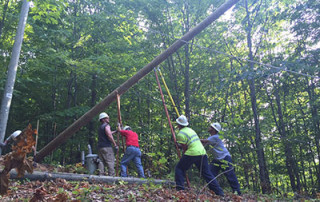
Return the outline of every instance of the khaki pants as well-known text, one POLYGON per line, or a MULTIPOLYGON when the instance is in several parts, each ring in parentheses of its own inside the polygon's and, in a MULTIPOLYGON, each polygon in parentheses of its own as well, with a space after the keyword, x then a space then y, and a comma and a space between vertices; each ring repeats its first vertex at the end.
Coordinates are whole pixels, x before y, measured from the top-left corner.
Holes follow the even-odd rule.
POLYGON ((99 164, 99 167, 100 173, 104 173, 104 166, 107 166, 108 170, 108 175, 111 176, 115 176, 115 171, 114 167, 115 163, 115 159, 113 149, 112 147, 104 147, 99 149, 99 157, 103 163, 104 164, 99 164))

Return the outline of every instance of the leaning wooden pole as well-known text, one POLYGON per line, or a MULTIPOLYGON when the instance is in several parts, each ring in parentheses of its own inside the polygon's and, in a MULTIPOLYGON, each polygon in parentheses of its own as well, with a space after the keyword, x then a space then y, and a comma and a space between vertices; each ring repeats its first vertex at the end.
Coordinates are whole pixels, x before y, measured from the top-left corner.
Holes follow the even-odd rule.
POLYGON ((180 39, 179 39, 174 43, 166 50, 158 56, 148 64, 137 72, 137 73, 125 82, 112 92, 99 103, 86 113, 77 120, 71 125, 63 131, 54 139, 50 142, 42 149, 39 152, 34 159, 37 163, 38 162, 42 161, 44 157, 48 155, 55 149, 64 142, 82 127, 91 121, 92 118, 97 115, 105 109, 110 104, 117 99, 117 92, 120 96, 124 93, 146 75, 153 70, 153 68, 157 66, 167 59, 171 55, 175 52, 187 42, 189 41, 207 27, 214 21, 219 18, 222 14, 238 2, 240 0, 230 0, 222 5, 204 20, 195 27, 188 32, 180 39))
MULTIPOLYGON (((122 124, 121 111, 120 106, 121 108, 120 101, 120 96, 121 95, 117 94, 117 104, 118 118, 118 122, 122 128, 122 124)), ((123 152, 125 152, 125 150, 124 137, 122 136, 121 135, 122 143, 123 152)), ((119 131, 117 135, 118 141, 118 145, 120 148, 119 139, 119 131)))
MULTIPOLYGON (((119 152, 120 148, 120 139, 119 141, 120 132, 117 132, 117 142, 119 149, 117 152, 116 169, 116 176, 119 176, 119 160, 120 150, 119 152)), ((119 123, 121 127, 122 125, 121 111, 120 106, 121 108, 120 101, 120 96, 121 95, 117 94, 117 103, 118 119, 118 123, 119 123)), ((122 137, 122 142, 123 152, 125 152, 125 150, 123 136, 122 137)))
MULTIPOLYGON (((181 158, 180 149, 179 151, 178 145, 177 143, 175 134, 174 129, 172 125, 169 113, 167 108, 166 105, 163 93, 161 87, 158 75, 156 69, 154 70, 156 78, 156 79, 159 89, 159 90, 161 97, 165 112, 167 117, 168 123, 170 127, 173 139, 177 152, 179 159, 181 158)), ((190 188, 190 182, 187 174, 185 175, 188 187, 190 188)))
POLYGON ((170 116, 167 108, 163 94, 160 83, 158 75, 156 71, 156 70, 154 71, 155 73, 157 84, 159 88, 159 90, 161 97, 165 112, 168 122, 168 123, 170 127, 173 139, 177 152, 179 159, 181 158, 181 154, 179 149, 178 146, 176 139, 175 132, 171 122, 170 116))

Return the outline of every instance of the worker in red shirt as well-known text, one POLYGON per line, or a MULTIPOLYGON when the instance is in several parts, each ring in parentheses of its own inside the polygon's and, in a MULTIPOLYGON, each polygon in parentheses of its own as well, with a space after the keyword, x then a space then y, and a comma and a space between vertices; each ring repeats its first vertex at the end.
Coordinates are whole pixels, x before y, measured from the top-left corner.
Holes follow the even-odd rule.
POLYGON ((120 134, 126 138, 126 151, 121 161, 121 177, 127 177, 127 166, 130 161, 133 160, 138 171, 138 176, 141 178, 145 178, 143 167, 141 161, 141 152, 139 147, 138 138, 138 134, 135 132, 133 132, 130 126, 125 126, 122 131, 121 129, 120 131, 120 125, 117 130, 121 133, 120 134))

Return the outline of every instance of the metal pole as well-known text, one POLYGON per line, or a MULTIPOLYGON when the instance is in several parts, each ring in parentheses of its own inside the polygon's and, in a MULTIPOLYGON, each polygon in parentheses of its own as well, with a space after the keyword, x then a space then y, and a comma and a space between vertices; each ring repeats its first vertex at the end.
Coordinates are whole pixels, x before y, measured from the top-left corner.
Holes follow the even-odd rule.
MULTIPOLYGON (((26 25, 30 4, 31 3, 26 0, 24 0, 22 6, 17 30, 13 47, 11 58, 8 69, 7 79, 5 87, 1 106, 0 115, 0 141, 3 142, 5 136, 7 124, 12 98, 18 64, 21 48, 23 40, 25 25, 26 25)), ((0 147, 0 156, 2 152, 1 148, 0 147)))

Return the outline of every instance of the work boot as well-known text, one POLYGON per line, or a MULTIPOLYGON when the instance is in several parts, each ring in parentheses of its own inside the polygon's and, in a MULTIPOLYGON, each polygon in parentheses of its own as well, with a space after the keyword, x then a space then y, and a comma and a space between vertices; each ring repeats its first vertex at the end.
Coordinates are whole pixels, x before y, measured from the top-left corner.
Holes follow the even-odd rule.
POLYGON ((234 195, 236 192, 238 195, 239 196, 243 195, 242 194, 240 190, 236 191, 236 190, 233 191, 234 195))

